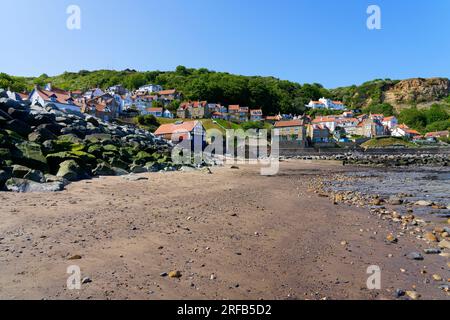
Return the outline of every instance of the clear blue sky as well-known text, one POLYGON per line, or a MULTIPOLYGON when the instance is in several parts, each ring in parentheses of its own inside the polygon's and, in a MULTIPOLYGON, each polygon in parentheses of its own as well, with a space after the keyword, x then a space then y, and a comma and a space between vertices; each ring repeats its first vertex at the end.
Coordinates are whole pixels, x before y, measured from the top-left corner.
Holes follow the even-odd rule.
POLYGON ((0 71, 15 75, 36 76, 45 73, 53 75, 68 71, 102 69, 172 70, 178 65, 193 67, 205 67, 213 70, 248 75, 269 75, 302 83, 317 82, 329 87, 357 84, 377 78, 398 79, 412 77, 450 76, 450 0, 421 1, 417 0, 277 0, 94 0, 2 0, 0 71), (71 4, 79 5, 82 11, 82 30, 71 31, 66 28, 66 7, 71 4), (382 30, 371 31, 366 28, 366 10, 369 4, 380 5, 382 12, 382 30))

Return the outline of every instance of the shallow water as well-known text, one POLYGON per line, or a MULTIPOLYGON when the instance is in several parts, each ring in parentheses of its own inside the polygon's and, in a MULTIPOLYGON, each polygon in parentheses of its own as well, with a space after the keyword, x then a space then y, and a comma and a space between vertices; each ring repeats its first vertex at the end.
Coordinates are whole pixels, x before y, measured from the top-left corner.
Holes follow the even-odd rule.
MULTIPOLYGON (((379 195, 384 199, 401 194, 409 195, 401 198, 411 202, 423 200, 446 206, 450 205, 450 168, 419 168, 397 169, 377 169, 375 168, 358 171, 344 173, 345 176, 349 178, 342 181, 329 181, 329 188, 334 191, 346 191, 359 192, 363 194, 374 195, 379 195)), ((434 210, 430 208, 419 208, 419 213, 431 213, 443 217, 450 215, 450 210, 434 210)))

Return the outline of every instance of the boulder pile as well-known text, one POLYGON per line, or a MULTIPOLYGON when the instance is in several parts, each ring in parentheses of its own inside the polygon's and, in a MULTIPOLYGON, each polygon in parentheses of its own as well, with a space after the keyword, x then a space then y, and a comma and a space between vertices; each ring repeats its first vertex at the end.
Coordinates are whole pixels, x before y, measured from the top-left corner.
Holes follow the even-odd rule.
POLYGON ((30 104, 9 99, 5 91, 0 88, 0 190, 21 192, 36 191, 41 192, 62 190, 67 183, 96 176, 125 175, 131 173, 139 173, 179 169, 171 163, 171 155, 172 145, 156 137, 149 132, 135 127, 105 123, 94 117, 87 115, 63 112, 53 105, 42 106, 31 106, 30 104))

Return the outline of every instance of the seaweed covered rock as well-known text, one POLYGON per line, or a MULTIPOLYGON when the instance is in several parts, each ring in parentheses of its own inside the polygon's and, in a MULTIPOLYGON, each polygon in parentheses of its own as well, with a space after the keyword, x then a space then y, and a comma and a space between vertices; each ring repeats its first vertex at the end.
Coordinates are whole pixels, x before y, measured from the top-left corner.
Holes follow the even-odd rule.
POLYGON ((68 160, 63 162, 59 165, 59 169, 56 176, 62 178, 63 178, 69 181, 78 181, 84 179, 85 179, 89 176, 76 161, 72 160, 68 160))

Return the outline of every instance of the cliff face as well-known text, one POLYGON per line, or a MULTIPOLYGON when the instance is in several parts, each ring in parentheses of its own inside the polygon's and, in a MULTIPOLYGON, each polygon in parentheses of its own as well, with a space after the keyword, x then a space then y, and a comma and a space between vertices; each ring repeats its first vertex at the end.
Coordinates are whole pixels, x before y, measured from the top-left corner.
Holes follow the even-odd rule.
POLYGON ((383 97, 384 102, 392 105, 399 109, 415 104, 419 106, 426 106, 438 101, 446 97, 450 94, 450 80, 446 78, 431 78, 427 79, 417 78, 412 79, 402 80, 384 92, 383 97))

